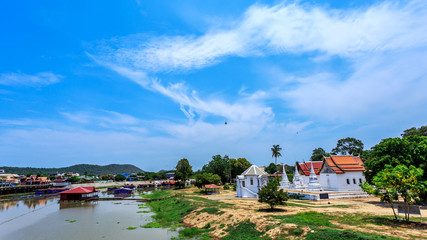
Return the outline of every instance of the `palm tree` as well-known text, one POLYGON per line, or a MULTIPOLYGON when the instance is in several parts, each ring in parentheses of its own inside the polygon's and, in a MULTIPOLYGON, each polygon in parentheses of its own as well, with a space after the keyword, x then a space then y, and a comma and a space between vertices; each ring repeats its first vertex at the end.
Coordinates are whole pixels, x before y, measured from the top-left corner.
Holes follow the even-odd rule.
POLYGON ((282 156, 280 152, 283 149, 278 145, 273 145, 273 147, 271 149, 272 153, 272 157, 276 158, 275 159, 275 163, 277 166, 277 158, 282 156))

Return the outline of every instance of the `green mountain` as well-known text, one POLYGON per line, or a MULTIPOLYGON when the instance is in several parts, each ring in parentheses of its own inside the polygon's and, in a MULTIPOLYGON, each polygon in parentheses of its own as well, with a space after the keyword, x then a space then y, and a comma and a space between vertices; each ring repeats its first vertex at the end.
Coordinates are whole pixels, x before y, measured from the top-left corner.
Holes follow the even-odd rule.
POLYGON ((43 168, 21 167, 0 167, 0 169, 4 169, 6 173, 13 173, 21 175, 34 174, 54 174, 58 172, 60 173, 73 172, 77 172, 82 175, 86 172, 89 174, 99 175, 108 174, 115 174, 124 173, 129 174, 141 172, 145 172, 137 167, 133 165, 129 164, 113 164, 102 166, 98 165, 84 164, 73 165, 73 166, 58 168, 43 168))

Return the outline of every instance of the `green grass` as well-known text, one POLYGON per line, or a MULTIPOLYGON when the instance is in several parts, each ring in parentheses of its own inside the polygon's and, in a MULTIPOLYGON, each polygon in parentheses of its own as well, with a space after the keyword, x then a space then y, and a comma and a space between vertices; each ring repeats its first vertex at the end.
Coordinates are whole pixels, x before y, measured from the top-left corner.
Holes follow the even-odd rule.
POLYGON ((125 229, 129 230, 135 230, 137 227, 130 226, 125 229))
POLYGON ((335 239, 333 240, 367 240, 388 239, 397 239, 399 238, 395 238, 371 233, 365 233, 356 231, 346 230, 343 231, 329 228, 326 228, 322 229, 318 229, 313 232, 309 232, 306 237, 305 239, 310 240, 335 239))
POLYGON ((163 226, 159 223, 155 222, 151 222, 143 226, 140 227, 144 228, 160 228, 163 226))
POLYGON ((311 228, 314 227, 318 227, 322 226, 327 227, 334 227, 334 226, 329 220, 329 216, 321 213, 313 212, 315 211, 309 211, 311 212, 306 212, 300 213, 293 215, 278 216, 274 216, 272 217, 278 219, 283 223, 293 223, 298 225, 299 226, 307 226, 311 228))
POLYGON ((137 213, 150 213, 150 211, 137 211, 137 213))
POLYGON ((176 195, 175 197, 162 199, 164 200, 149 202, 147 204, 156 215, 152 216, 161 226, 166 227, 171 227, 175 225, 180 225, 180 222, 182 222, 182 218, 189 213, 195 209, 195 206, 187 200, 181 195, 176 195))
POLYGON ((347 205, 319 205, 309 204, 307 205, 294 202, 287 202, 287 206, 294 206, 306 208, 349 208, 349 206, 347 205))
POLYGON ((265 239, 271 239, 267 237, 260 237, 265 233, 259 231, 255 229, 255 224, 253 223, 247 222, 243 222, 233 227, 233 226, 228 228, 227 231, 229 231, 229 234, 222 238, 225 240, 246 240, 265 239))
POLYGON ((147 199, 162 199, 171 196, 172 192, 171 190, 158 190, 156 191, 152 191, 151 194, 147 194, 141 195, 140 196, 147 199))
POLYGON ((304 229, 302 229, 298 227, 299 228, 297 228, 290 230, 290 234, 293 235, 298 236, 302 235, 304 231, 302 230, 304 229))
POLYGON ((209 208, 205 208, 199 211, 198 214, 204 212, 208 213, 209 214, 220 215, 224 214, 224 212, 219 210, 218 208, 212 207, 207 207, 209 208))
POLYGON ((201 197, 193 196, 186 196, 186 198, 194 200, 195 202, 198 206, 211 207, 227 208, 231 208, 235 205, 234 204, 226 203, 218 201, 207 199, 201 197))
POLYGON ((181 239, 184 238, 194 238, 201 235, 201 234, 205 232, 203 229, 195 228, 185 228, 180 230, 179 231, 179 236, 181 239))

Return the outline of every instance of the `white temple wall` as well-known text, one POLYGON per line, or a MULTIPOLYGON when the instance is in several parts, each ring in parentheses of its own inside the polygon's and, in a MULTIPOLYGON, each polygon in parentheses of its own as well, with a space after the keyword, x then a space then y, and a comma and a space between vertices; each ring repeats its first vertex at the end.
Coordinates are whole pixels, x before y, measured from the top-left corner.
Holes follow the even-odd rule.
POLYGON ((327 173, 321 173, 320 183, 324 191, 361 191, 361 189, 359 185, 357 185, 361 182, 365 182, 366 181, 364 176, 362 172, 347 172, 343 174, 327 173))

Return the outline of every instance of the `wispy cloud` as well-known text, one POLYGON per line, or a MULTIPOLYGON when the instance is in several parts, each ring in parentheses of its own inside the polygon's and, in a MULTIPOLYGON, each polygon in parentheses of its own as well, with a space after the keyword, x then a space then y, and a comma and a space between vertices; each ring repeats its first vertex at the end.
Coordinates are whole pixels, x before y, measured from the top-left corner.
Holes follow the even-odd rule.
POLYGON ((64 77, 60 75, 52 73, 53 72, 41 72, 34 75, 31 75, 23 73, 9 73, 1 74, 0 77, 0 85, 22 86, 43 86, 53 84, 58 82, 62 80, 64 77))
POLYGON ((116 112, 114 111, 102 110, 94 112, 77 112, 73 113, 67 112, 61 112, 62 115, 71 120, 78 123, 83 124, 96 124, 100 126, 106 127, 122 125, 137 125, 141 124, 141 120, 138 119, 130 115, 116 112))
POLYGON ((427 41, 427 8, 427 2, 414 0, 407 2, 386 2, 372 6, 368 8, 337 10, 298 4, 290 4, 284 3, 272 6, 257 4, 250 7, 240 19, 234 22, 227 28, 219 28, 213 27, 202 36, 189 36, 159 37, 142 41, 138 35, 111 40, 108 48, 103 47, 103 57, 109 61, 129 68, 152 72, 182 70, 202 68, 220 62, 222 57, 231 56, 244 57, 258 55, 286 53, 296 53, 317 51, 325 55, 335 55, 352 58, 362 53, 400 49, 404 48, 424 46, 427 41))

